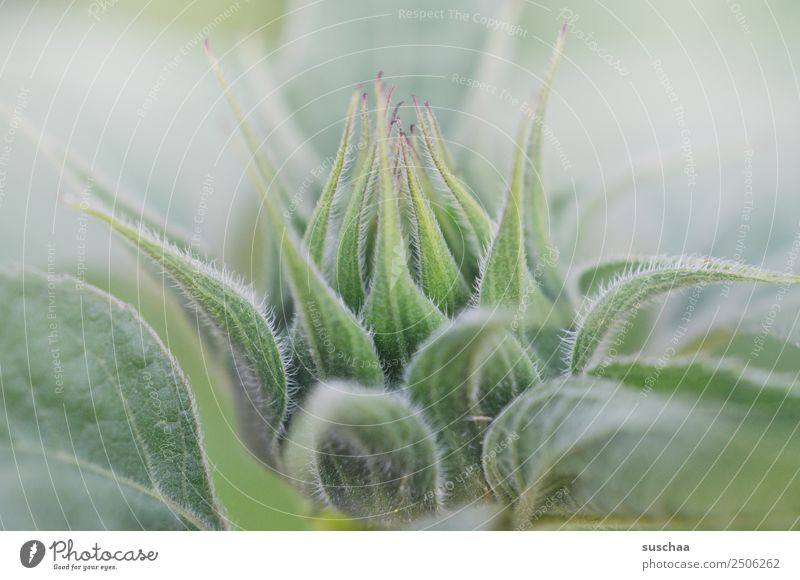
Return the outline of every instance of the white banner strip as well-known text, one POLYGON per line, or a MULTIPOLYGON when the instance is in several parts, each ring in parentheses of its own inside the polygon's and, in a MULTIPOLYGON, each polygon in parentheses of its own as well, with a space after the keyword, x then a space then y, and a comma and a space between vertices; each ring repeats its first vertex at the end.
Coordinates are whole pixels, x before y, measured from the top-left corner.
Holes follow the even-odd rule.
POLYGON ((610 578, 800 578, 800 534, 788 532, 379 532, 173 532, 1 532, 0 537, 0 578, 157 578, 198 573, 203 578, 245 578, 257 573, 259 578, 318 578, 326 580, 459 578, 463 579, 575 577, 581 573, 610 578))

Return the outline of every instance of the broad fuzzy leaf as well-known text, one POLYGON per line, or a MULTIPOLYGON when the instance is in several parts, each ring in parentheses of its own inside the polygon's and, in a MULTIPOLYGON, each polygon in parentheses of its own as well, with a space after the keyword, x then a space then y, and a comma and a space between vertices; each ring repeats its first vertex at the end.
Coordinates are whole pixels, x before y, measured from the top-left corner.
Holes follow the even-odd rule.
POLYGON ((772 331, 772 329, 750 323, 746 323, 736 328, 717 328, 703 331, 702 335, 688 341, 678 349, 677 354, 684 356, 711 357, 732 357, 742 361, 750 367, 755 367, 775 373, 797 373, 800 369, 800 347, 791 336, 787 336, 772 331))
POLYGON ((306 406, 295 416, 285 444, 285 463, 289 477, 311 497, 367 522, 397 524, 438 509, 441 492, 440 460, 433 435, 418 411, 396 394, 381 393, 354 385, 336 382, 328 385, 320 384, 311 395, 306 406))
POLYGON ((254 453, 273 467, 278 465, 277 441, 280 437, 288 403, 288 385, 285 356, 262 306, 256 299, 253 290, 196 257, 181 250, 143 229, 135 227, 96 208, 87 208, 87 212, 107 223, 120 235, 162 267, 177 284, 191 303, 223 338, 223 342, 230 348, 236 382, 242 387, 236 397, 244 437, 254 453))
POLYGON ((665 395, 678 394, 689 394, 717 404, 734 403, 748 407, 760 407, 791 414, 796 418, 800 418, 800 378, 795 374, 774 372, 756 368, 750 368, 735 360, 703 359, 682 359, 670 360, 626 358, 608 361, 591 369, 590 374, 601 377, 618 380, 647 392, 659 392, 665 395))
POLYGON ((449 249, 428 201, 420 186, 413 164, 413 157, 405 135, 401 134, 400 142, 403 158, 403 174, 411 202, 410 211, 414 228, 414 242, 418 273, 421 286, 426 295, 446 313, 453 313, 465 305, 470 298, 469 289, 449 249))
POLYGON ((324 268, 324 259, 331 227, 332 213, 334 199, 341 180, 349 152, 354 120, 359 102, 359 93, 355 92, 352 97, 346 116, 345 128, 327 181, 319 198, 304 236, 304 242, 314 262, 320 270, 324 268))
POLYGON ((218 506, 205 459, 192 392, 176 361, 151 329, 131 307, 73 278, 27 272, 0 272, 0 318, 4 322, 0 342, 0 453, 4 467, 0 489, 0 509, 4 529, 222 529, 227 526, 218 506))
POLYGON ((524 394, 507 407, 490 427, 485 444, 485 465, 488 481, 498 495, 514 504, 518 524, 535 525, 543 516, 560 518, 567 525, 588 517, 600 525, 608 523, 626 527, 785 529, 797 527, 800 504, 800 462, 794 450, 800 441, 795 419, 735 406, 704 405, 677 397, 670 400, 654 393, 647 395, 607 380, 574 377, 553 381, 524 394))
MULTIPOLYGON (((400 217, 389 158, 389 148, 385 116, 379 113, 377 123, 379 217, 371 284, 364 310, 365 320, 374 333, 375 342, 390 376, 397 376, 403 364, 408 361, 422 341, 444 321, 444 316, 416 285, 409 269, 405 241, 402 234, 400 217)), ((378 99, 382 100, 383 93, 379 80, 378 99)))
POLYGON ((438 429, 437 437, 445 450, 444 461, 448 480, 454 483, 447 491, 452 501, 466 501, 483 495, 486 491, 481 468, 481 445, 485 429, 494 418, 515 396, 539 382, 537 369, 508 329, 512 317, 480 311, 474 311, 465 314, 433 337, 422 347, 409 366, 406 378, 406 383, 413 399, 434 422, 438 429))
POLYGON ((481 256, 484 250, 491 242, 493 231, 493 227, 490 217, 478 202, 465 188, 455 176, 447 164, 440 147, 434 140, 433 133, 437 125, 432 111, 428 105, 423 112, 416 98, 412 96, 417 114, 418 123, 428 154, 437 173, 444 183, 451 196, 451 201, 461 220, 461 225, 465 230, 468 240, 472 247, 472 254, 477 258, 481 256))
POLYGON ((576 373, 582 372, 591 362, 594 355, 608 334, 616 329, 646 302, 669 291, 696 285, 723 282, 762 282, 792 284, 799 282, 800 277, 757 269, 732 262, 707 258, 680 258, 658 257, 638 269, 624 272, 593 298, 578 319, 573 333, 567 344, 567 355, 571 372, 576 373))

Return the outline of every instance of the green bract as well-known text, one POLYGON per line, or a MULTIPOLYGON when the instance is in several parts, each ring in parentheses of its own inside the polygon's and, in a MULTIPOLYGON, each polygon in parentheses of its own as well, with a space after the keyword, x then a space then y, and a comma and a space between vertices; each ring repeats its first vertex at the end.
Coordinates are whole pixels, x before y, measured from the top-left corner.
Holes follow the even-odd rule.
MULTIPOLYGON (((737 282, 795 284, 800 278, 707 257, 632 257, 602 263, 583 271, 574 290, 566 283, 551 236, 546 191, 541 173, 543 114, 566 32, 562 30, 538 100, 520 125, 510 162, 512 172, 496 215, 491 215, 458 175, 431 105, 414 100, 415 126, 404 132, 391 92, 379 75, 373 100, 359 88, 350 99, 330 174, 309 217, 287 204, 287 190, 244 116, 216 58, 211 61, 254 161, 252 180, 263 199, 265 227, 281 254, 270 286, 288 290, 291 305, 281 296, 256 297, 252 289, 174 244, 181 238, 160 233, 157 221, 139 224, 123 204, 110 212, 96 205, 89 210, 156 262, 177 284, 228 348, 239 403, 242 435, 260 459, 313 501, 371 526, 444 527, 479 520, 507 527, 567 526, 796 528, 800 519, 796 425, 800 410, 796 371, 755 368, 719 347, 731 334, 709 330, 701 342, 664 360, 656 355, 621 356, 607 345, 650 300, 679 288, 737 282), (266 316, 264 302, 287 316, 266 316)), ((183 469, 180 475, 163 469, 157 453, 149 465, 128 465, 130 438, 148 447, 154 426, 145 409, 133 417, 139 432, 125 434, 115 457, 145 503, 161 497, 166 507, 144 514, 158 525, 222 526, 206 474, 183 375, 147 330, 151 376, 170 374, 169 383, 155 385, 168 404, 170 434, 183 469)), ((100 376, 110 418, 138 392, 139 351, 127 348, 119 371, 100 376)), ((15 413, 32 414, 27 371, 3 361, 4 405, 15 413)), ((39 412, 51 415, 54 438, 62 436, 55 399, 32 388, 39 412)), ((101 474, 110 467, 97 461, 94 440, 75 440, 77 456, 101 474)), ((136 317, 128 308, 109 325, 123 337, 136 317)), ((20 278, 3 275, 3 293, 15 296, 20 278)), ((104 418, 80 416, 85 432, 91 434, 104 418)), ((4 303, 14 321, 20 314, 11 300, 4 303)), ((69 164, 74 179, 85 179, 77 165, 69 164)), ((33 277, 32 287, 41 293, 43 281, 33 277)), ((98 348, 92 360, 112 355, 98 348)))

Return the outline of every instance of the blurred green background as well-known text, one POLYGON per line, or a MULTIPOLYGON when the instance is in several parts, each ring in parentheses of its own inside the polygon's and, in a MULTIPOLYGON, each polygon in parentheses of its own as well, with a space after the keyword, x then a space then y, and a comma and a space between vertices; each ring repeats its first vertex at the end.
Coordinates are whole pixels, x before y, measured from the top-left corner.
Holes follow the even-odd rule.
MULTIPOLYGON (((783 270, 800 224, 797 154, 800 149, 800 87, 795 61, 800 54, 800 5, 791 1, 644 2, 571 0, 567 2, 487 1, 448 2, 324 0, 292 2, 145 2, 97 0, 93 1, 7 1, 0 5, 0 106, 67 146, 139 205, 164 214, 167 225, 191 232, 200 248, 267 290, 269 273, 260 262, 255 222, 259 198, 247 179, 232 120, 206 60, 202 41, 209 38, 245 107, 293 191, 310 178, 301 201, 310 206, 325 177, 315 170, 334 151, 348 95, 358 83, 369 83, 380 69, 397 88, 396 97, 409 103, 412 92, 433 103, 465 179, 490 209, 501 203, 520 106, 538 88, 558 29, 566 18, 571 28, 548 114, 545 175, 563 267, 569 271, 597 257, 636 252, 714 254, 783 270)), ((138 307, 175 353, 197 392, 207 448, 220 495, 236 524, 245 528, 298 529, 322 526, 296 494, 247 456, 235 433, 224 365, 157 270, 113 239, 105 226, 90 222, 87 234, 87 279, 138 307)), ((38 142, 4 121, 0 128, 8 152, 0 161, 0 263, 45 267, 48 244, 56 244, 57 270, 74 274, 83 267, 77 214, 56 202, 66 186, 61 170, 42 156, 38 142)), ((762 313, 771 293, 748 287, 731 292, 714 316, 732 322, 762 313)), ((661 316, 680 311, 681 296, 669 300, 661 316)))

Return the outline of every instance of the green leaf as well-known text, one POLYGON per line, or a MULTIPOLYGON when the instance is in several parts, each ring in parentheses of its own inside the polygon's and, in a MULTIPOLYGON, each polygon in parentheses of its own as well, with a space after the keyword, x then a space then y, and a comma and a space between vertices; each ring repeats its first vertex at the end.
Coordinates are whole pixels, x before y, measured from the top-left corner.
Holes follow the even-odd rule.
POLYGON ((409 366, 405 381, 413 399, 433 421, 438 429, 437 438, 446 451, 444 458, 448 481, 452 483, 446 490, 451 501, 460 502, 482 496, 486 491, 481 469, 481 447, 484 431, 493 419, 515 396, 539 382, 537 369, 508 329, 511 324, 511 316, 471 310, 439 332, 422 347, 409 366))
MULTIPOLYGON (((381 367, 370 336, 353 314, 329 286, 320 271, 314 264, 292 227, 287 225, 285 218, 291 217, 291 212, 280 213, 278 204, 270 195, 265 187, 263 200, 266 213, 286 271, 296 311, 303 328, 303 334, 320 378, 351 378, 368 385, 381 385, 383 381, 381 367)), ((212 62, 245 136, 255 154, 258 150, 251 131, 242 115, 235 98, 220 71, 218 62, 211 56, 212 62)))
POLYGON ((323 261, 328 243, 328 238, 330 233, 333 203, 345 166, 349 152, 354 120, 359 102, 359 93, 355 92, 352 97, 346 115, 345 126, 329 177, 318 200, 310 221, 304 235, 304 242, 314 263, 320 268, 324 267, 323 261))
POLYGON ((465 305, 470 297, 469 290, 449 249, 430 206, 429 202, 422 190, 413 166, 413 157, 405 135, 401 133, 400 142, 403 158, 403 172, 411 201, 410 211, 414 228, 414 247, 420 283, 424 292, 443 312, 451 314, 465 305))
MULTIPOLYGON (((364 309, 365 320, 374 333, 375 342, 390 376, 397 376, 404 363, 409 360, 421 342, 444 321, 444 316, 416 285, 409 270, 408 261, 392 175, 392 167, 389 162, 388 141, 385 109, 378 115, 376 136, 378 148, 379 196, 379 218, 371 285, 364 309)), ((378 99, 383 100, 383 92, 379 80, 378 99)))
POLYGON ((373 168, 376 155, 376 147, 370 143, 369 115, 367 108, 366 93, 362 97, 361 125, 362 133, 359 145, 360 153, 356 165, 352 189, 342 222, 339 227, 332 270, 331 281, 334 288, 353 312, 360 312, 366 293, 366 275, 363 262, 366 258, 366 215, 368 211, 369 189, 375 174, 373 168))
POLYGON ((749 407, 761 407, 784 413, 792 413, 794 417, 800 418, 800 381, 797 374, 781 373, 750 367, 737 361, 722 359, 640 359, 624 358, 604 362, 588 371, 593 375, 616 380, 641 389, 645 392, 659 392, 665 395, 676 394, 690 394, 699 398, 720 403, 734 403, 749 407))
POLYGON ((644 256, 626 256, 624 257, 611 259, 603 261, 585 268, 579 274, 576 282, 578 290, 583 296, 588 296, 600 292, 602 288, 627 271, 635 270, 646 267, 652 262, 652 257, 644 256))
POLYGON ((421 131, 426 150, 431 159, 433 165, 451 195, 450 200, 459 217, 472 248, 472 253, 476 258, 481 256, 484 249, 491 243, 493 232, 492 221, 484 209, 459 181, 448 166, 441 148, 435 143, 432 133, 438 125, 430 107, 426 102, 426 109, 424 113, 416 98, 412 96, 418 119, 418 125, 421 131))
POLYGON ((261 196, 265 198, 269 191, 276 191, 282 207, 291 208, 289 215, 295 226, 301 231, 305 229, 309 218, 304 213, 304 205, 293 203, 287 187, 282 183, 281 178, 266 150, 259 141, 253 128, 244 113, 222 69, 220 62, 212 50, 207 38, 205 44, 207 57, 214 73, 222 89, 229 107, 237 123, 237 128, 241 133, 245 144, 255 162, 256 172, 250 176, 257 178, 256 186, 261 196))
POLYGON ((436 118, 430 105, 427 101, 424 105, 425 109, 425 119, 428 123, 430 132, 432 136, 432 143, 434 143, 438 152, 441 156, 443 162, 449 167, 455 167, 455 160, 447 148, 445 139, 437 118, 436 118))
POLYGON ((424 193, 429 200, 437 222, 448 245, 463 275, 471 286, 479 275, 479 254, 471 255, 461 223, 457 216, 457 212, 447 200, 446 195, 441 192, 434 186, 426 169, 426 164, 419 153, 417 143, 421 141, 419 133, 415 131, 415 126, 411 125, 409 133, 416 138, 409 141, 411 153, 419 170, 418 175, 424 193))
POLYGON ((285 443, 285 460, 288 476, 312 498, 325 503, 352 516, 371 522, 396 525, 437 509, 440 504, 441 486, 438 455, 433 435, 418 411, 397 395, 380 392, 349 384, 336 382, 331 384, 320 384, 311 395, 306 406, 297 412, 285 443))
POLYGON ((217 505, 203 450, 193 397, 185 376, 158 337, 132 308, 76 279, 52 275, 0 271, 0 316, 4 326, 0 338, 0 450, 3 484, 0 488, 0 515, 4 529, 221 529, 227 527, 217 505))
POLYGON ((794 450, 800 441, 794 417, 754 411, 734 405, 707 405, 679 397, 668 399, 655 393, 647 395, 603 379, 574 377, 547 383, 515 400, 490 427, 486 440, 485 465, 487 479, 498 496, 514 503, 518 525, 531 525, 546 517, 564 517, 567 524, 590 517, 600 525, 610 524, 623 527, 735 529, 784 529, 797 527, 800 510, 800 463, 794 450))
POLYGON ((308 390, 316 384, 320 379, 317 368, 312 356, 312 352, 302 324, 298 318, 294 318, 288 330, 287 337, 287 349, 291 354, 291 361, 292 377, 297 389, 291 393, 291 404, 288 410, 290 419, 295 407, 302 404, 308 390))
POLYGON ((90 207, 84 211, 111 225, 112 229, 162 267, 177 284, 189 301, 224 339, 220 342, 229 346, 235 379, 242 389, 236 392, 237 407, 244 436, 248 445, 257 456, 275 468, 278 464, 277 442, 280 437, 288 403, 288 388, 285 357, 262 304, 258 302, 251 287, 242 284, 227 274, 141 228, 137 228, 98 209, 90 207))
POLYGON ((541 278, 544 286, 554 299, 563 294, 561 276, 558 270, 558 252, 550 236, 549 211, 541 175, 542 165, 542 151, 544 127, 544 119, 550 92, 563 49, 567 32, 567 22, 562 28, 555 44, 550 62, 532 119, 532 124, 527 143, 526 160, 532 164, 532 170, 525 172, 524 186, 525 196, 521 203, 524 208, 525 237, 531 269, 535 272, 541 269, 541 278))
POLYGON ((796 373, 800 371, 800 347, 792 337, 777 333, 773 329, 744 324, 735 328, 717 328, 703 331, 702 335, 694 338, 677 350, 678 354, 687 356, 702 352, 702 356, 723 357, 732 357, 745 362, 748 366, 764 369, 776 373, 796 373))
POLYGON ((527 266, 522 215, 523 191, 525 168, 524 145, 530 124, 524 121, 520 124, 517 135, 516 150, 508 196, 495 237, 483 264, 479 286, 480 303, 484 306, 503 306, 513 309, 525 317, 525 325, 520 327, 519 336, 525 340, 548 367, 557 367, 560 359, 555 355, 561 346, 558 334, 565 325, 563 316, 530 273, 527 266))
POLYGON ((303 250, 293 231, 285 226, 273 205, 268 202, 267 209, 271 216, 275 233, 283 232, 279 238, 284 262, 284 268, 287 273, 296 309, 303 331, 303 335, 316 369, 316 376, 322 379, 337 378, 352 378, 367 385, 378 386, 383 383, 382 368, 371 337, 355 316, 334 292, 303 250))
POLYGON ((482 305, 501 305, 517 308, 522 304, 529 292, 536 292, 533 280, 528 270, 525 254, 525 243, 522 219, 522 193, 525 169, 524 146, 528 130, 528 122, 522 122, 517 133, 516 148, 509 191, 499 225, 482 269, 480 284, 480 301, 482 305))
POLYGON ((255 289, 266 298, 268 307, 276 312, 276 324, 280 324, 291 317, 292 307, 290 291, 279 275, 274 277, 273 272, 280 268, 280 258, 279 249, 270 231, 271 227, 263 210, 262 178, 258 170, 250 160, 250 154, 245 144, 240 141, 235 143, 234 149, 254 189, 237 202, 237 215, 229 231, 230 243, 233 252, 226 251, 226 263, 234 271, 242 273, 252 282, 255 289))
POLYGON ((573 333, 567 345, 567 353, 572 373, 579 373, 588 365, 608 334, 620 328, 630 315, 651 299, 672 290, 703 284, 726 282, 762 282, 792 284, 799 282, 800 277, 757 269, 733 262, 708 258, 682 258, 656 257, 645 265, 620 275, 599 294, 590 301, 588 306, 578 319, 573 333))

